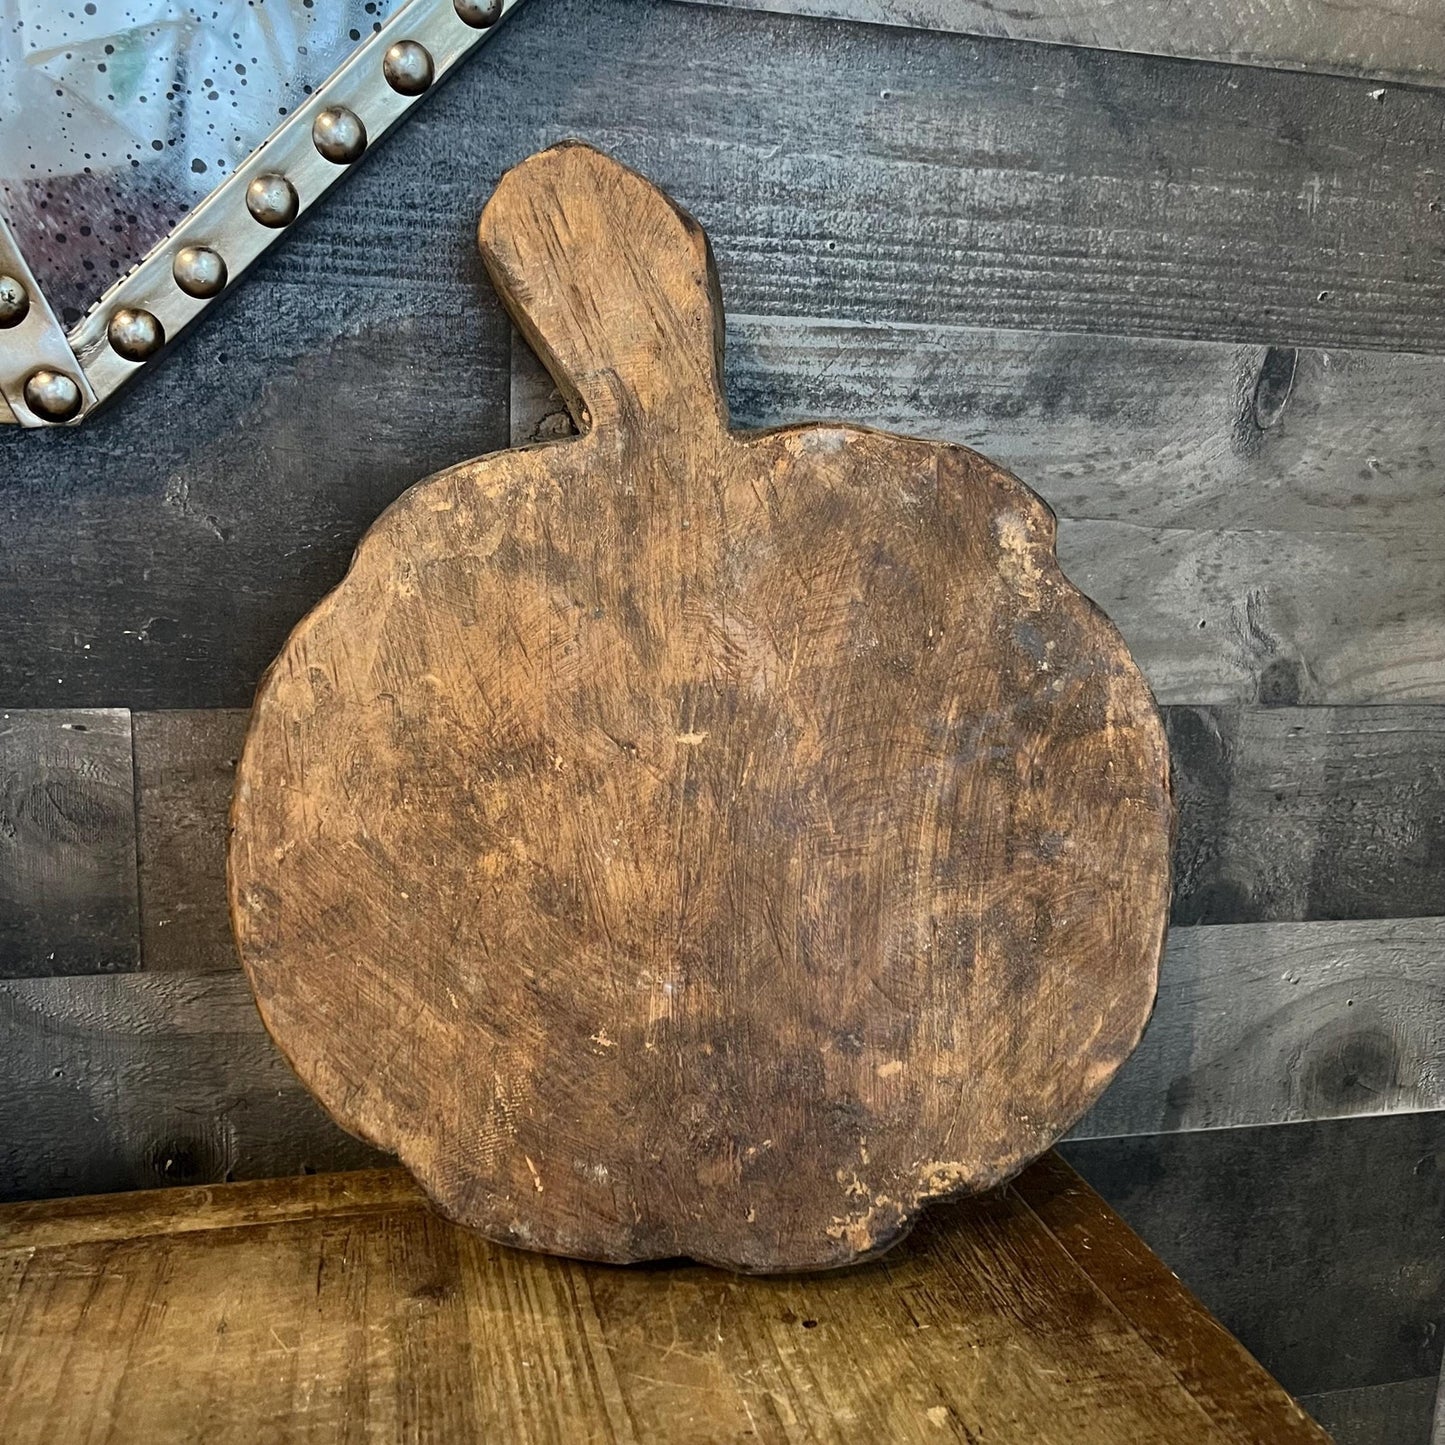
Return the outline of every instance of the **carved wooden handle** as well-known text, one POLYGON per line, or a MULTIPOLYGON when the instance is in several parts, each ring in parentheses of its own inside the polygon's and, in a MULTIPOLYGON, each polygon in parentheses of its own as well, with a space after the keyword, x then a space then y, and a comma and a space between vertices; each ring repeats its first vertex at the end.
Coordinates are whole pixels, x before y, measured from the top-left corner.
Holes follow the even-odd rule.
POLYGON ((717 431, 727 420, 720 375, 724 314, 707 236, 694 219, 641 177, 585 146, 567 143, 530 158, 505 175, 481 217, 478 240, 486 267, 513 320, 547 365, 580 426, 626 426, 644 416, 652 429, 671 421, 683 430, 717 431))

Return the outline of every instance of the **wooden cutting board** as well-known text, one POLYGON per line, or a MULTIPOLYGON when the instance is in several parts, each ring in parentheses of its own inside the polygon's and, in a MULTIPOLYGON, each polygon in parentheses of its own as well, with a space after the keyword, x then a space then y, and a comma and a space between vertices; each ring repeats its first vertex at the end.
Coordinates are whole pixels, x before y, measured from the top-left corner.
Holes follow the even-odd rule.
POLYGON ((755 1272, 837 1266, 885 1248, 908 1230, 924 1203, 997 1185, 1047 1148, 1095 1099, 1136 1044, 1152 1006, 1168 908, 1171 808, 1166 740, 1153 700, 1113 626, 1057 569, 1053 515, 1022 483, 974 452, 834 423, 752 434, 730 430, 720 380, 722 313, 707 241, 697 224, 645 180, 595 150, 570 144, 536 156, 506 175, 480 221, 481 250, 499 293, 567 397, 580 437, 464 463, 412 489, 369 531, 344 582, 299 626, 262 683, 238 776, 229 872, 234 930, 266 1024, 300 1075, 341 1125, 401 1157, 446 1214, 502 1242, 616 1262, 683 1255, 755 1272))

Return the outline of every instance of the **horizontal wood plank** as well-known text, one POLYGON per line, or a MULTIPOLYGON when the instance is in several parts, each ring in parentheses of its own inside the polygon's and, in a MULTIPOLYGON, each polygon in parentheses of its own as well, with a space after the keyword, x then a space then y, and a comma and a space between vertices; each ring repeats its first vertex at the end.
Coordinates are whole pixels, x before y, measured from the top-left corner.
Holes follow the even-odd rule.
MULTIPOLYGON (((1012 469, 1045 497, 1061 518, 1059 554, 1065 569, 1116 620, 1162 702, 1361 703, 1445 699, 1445 499, 1436 476, 1445 423, 1421 398, 1445 385, 1445 363, 1439 359, 958 328, 871 326, 735 317, 727 356, 730 399, 738 425, 784 425, 823 415, 970 445, 1012 469)), ((514 445, 566 433, 567 419, 550 381, 525 347, 514 346, 511 419, 514 445)))
POLYGON ((1073 1181, 1042 1200, 1008 1189, 935 1214, 883 1262, 848 1271, 754 1280, 693 1266, 619 1271, 493 1246, 403 1197, 384 1213, 342 1198, 335 1216, 317 1210, 317 1183, 173 1194, 174 1233, 157 1229, 164 1200, 114 1201, 94 1240, 46 1242, 26 1209, 24 1246, 3 1248, 11 1211, 0 1211, 0 1394, 7 1402, 7 1438, 19 1444, 103 1435, 115 1444, 164 1438, 296 1441, 363 1433, 372 1438, 621 1442, 814 1441, 837 1445, 1019 1439, 1022 1421, 1031 1445, 1256 1445, 1324 1445, 1319 1429, 1158 1264, 1149 1298, 1119 1293, 1115 1255, 1137 1274, 1143 1249, 1063 1164, 1050 1171, 1073 1181), (1052 1231, 1061 1210, 1094 1247, 1071 1248, 1052 1231), (230 1228, 216 1194, 241 1193, 230 1228))
POLYGON ((131 720, 125 711, 10 711, 0 712, 0 978, 126 970, 139 966, 139 955, 131 720))
POLYGON ((106 1192, 170 1184, 211 1182, 373 1165, 381 1156, 339 1131, 310 1099, 266 1034, 239 970, 228 974, 194 977, 137 974, 0 983, 0 1178, 0 1197, 11 1199, 106 1192))
POLYGON ((1354 1389, 1330 1391, 1301 1398, 1299 1403, 1329 1434, 1335 1445, 1431 1445, 1431 1424, 1438 1382, 1434 1374, 1419 1378, 1354 1389))
MULTIPOLYGON (((114 407, 71 432, 0 434, 0 497, 9 543, 0 559, 0 602, 9 621, 0 690, 10 706, 122 705, 147 709, 243 705, 292 624, 337 579, 366 524, 411 481, 505 441, 506 335, 475 256, 474 221, 502 169, 548 141, 582 134, 662 182, 711 229, 731 311, 923 324, 1445 350, 1445 218, 1436 181, 1445 159, 1445 95, 1411 89, 1374 102, 1361 82, 640 0, 559 0, 526 9, 185 338, 114 407)), ((1097 587, 1103 560, 1137 549, 1150 566, 1136 606, 1162 608, 1161 631, 1135 643, 1169 650, 1169 694, 1196 703, 1247 692, 1276 655, 1301 664, 1301 698, 1425 697, 1436 683, 1430 534, 1416 530, 1403 553, 1378 541, 1257 536, 1253 545, 1177 530, 1078 532, 1075 571, 1097 587), (1233 654, 1177 636, 1188 582, 1205 605, 1189 625, 1241 629, 1233 654), (1353 647, 1340 621, 1356 609, 1385 650, 1353 647), (1419 596, 1401 621, 1399 577, 1419 578, 1419 596), (1289 579, 1300 619, 1272 603, 1289 579)))
POLYGON ((1435 1112, 1068 1143, 1061 1152, 1260 1361, 1296 1395, 1371 1386, 1429 1375, 1440 1366, 1440 1318, 1445 1306, 1445 1254, 1440 1247, 1440 1217, 1445 1204, 1445 1112, 1435 1112))
POLYGON ((1445 1080, 1437 1063, 1445 1053, 1445 918, 1348 923, 1252 924, 1177 929, 1169 937, 1155 1014, 1137 1051, 1071 1137, 1145 1134, 1445 1108, 1445 1080))
POLYGON ((1285 6, 1265 0, 1130 0, 1126 3, 1082 4, 1077 0, 1033 0, 1027 7, 999 5, 988 0, 687 0, 698 3, 896 26, 901 26, 1263 66, 1329 72, 1427 84, 1445 84, 1445 18, 1434 0, 1294 0, 1285 6))
MULTIPOLYGON (((739 426, 781 426, 819 417, 849 419, 910 435, 965 444, 996 457, 1041 492, 1063 518, 1124 523, 1140 529, 1269 531, 1306 537, 1343 533, 1392 536, 1445 521, 1437 473, 1445 444, 1445 417, 1423 402, 1445 386, 1445 358, 1364 351, 1240 345, 1205 341, 955 326, 872 324, 733 314, 725 361, 729 399, 739 426)), ((523 345, 514 350, 514 441, 532 415, 557 426, 556 407, 537 395, 538 365, 523 345)))
POLYGON ((711 232, 731 312, 1179 336, 1438 351, 1445 342, 1445 286, 1436 263, 1445 223, 1437 195, 1445 95, 1407 88, 1376 101, 1365 81, 1185 62, 645 0, 558 0, 520 14, 446 95, 427 107, 412 135, 447 134, 427 169, 452 175, 469 160, 509 163, 544 142, 577 135, 614 151, 674 194, 711 232), (492 120, 474 97, 506 92, 492 120))
POLYGON ((331 1221, 410 1208, 429 1208, 426 1197, 410 1175, 395 1165, 381 1168, 225 1183, 214 1186, 176 1186, 114 1194, 20 1201, 0 1206, 0 1249, 50 1249, 201 1232, 270 1226, 320 1219, 331 1221))

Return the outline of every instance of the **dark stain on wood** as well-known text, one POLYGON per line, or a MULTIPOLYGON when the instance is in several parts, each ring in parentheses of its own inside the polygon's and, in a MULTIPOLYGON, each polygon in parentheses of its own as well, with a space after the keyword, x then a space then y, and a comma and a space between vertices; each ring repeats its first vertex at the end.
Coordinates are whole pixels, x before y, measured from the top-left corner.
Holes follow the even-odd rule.
POLYGON ((261 687, 238 776, 231 863, 232 917, 265 1021, 302 1077, 346 1127, 401 1156, 450 1215, 512 1243, 615 1261, 685 1254, 757 1271, 837 1265, 888 1246, 927 1201, 993 1186, 1042 1151, 1095 1099, 1134 1046, 1152 1005, 1167 908, 1171 818, 1165 737, 1151 698, 1113 627, 1057 570, 1052 514, 1025 486, 974 452, 838 425, 733 433, 720 390, 721 307, 703 232, 648 183, 594 150, 566 145, 507 175, 481 220, 482 251, 502 298, 554 372, 583 436, 458 467, 407 493, 366 537, 346 581, 297 631, 261 687))
POLYGON ((13 981, 0 986, 0 1199, 23 1199, 366 1167, 381 1157, 336 1128, 301 1087, 262 1030, 252 1000, 235 971, 217 975, 140 974, 13 981))
POLYGON ((1445 1097, 1438 1061, 1445 1053, 1445 977, 1438 963, 1445 950, 1445 918, 1313 924, 1267 923, 1175 929, 1166 954, 1156 1011, 1145 1040, 1072 1137, 1136 1134, 1443 1108, 1445 1097))

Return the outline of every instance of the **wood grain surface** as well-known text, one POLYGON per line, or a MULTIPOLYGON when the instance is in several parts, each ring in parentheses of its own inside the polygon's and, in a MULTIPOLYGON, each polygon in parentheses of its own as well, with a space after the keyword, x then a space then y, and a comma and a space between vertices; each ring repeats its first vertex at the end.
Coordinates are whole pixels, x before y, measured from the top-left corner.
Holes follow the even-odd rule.
POLYGON ((905 26, 1214 61, 1363 76, 1427 84, 1445 84, 1445 18, 1435 0, 1195 0, 1032 0, 1028 6, 1001 5, 992 0, 687 0, 702 3, 895 26, 905 26))
POLYGON ((134 796, 130 715, 125 710, 0 711, 0 978, 116 971, 139 967, 134 796))
POLYGON ((141 914, 143 967, 149 971, 205 972, 235 965, 235 947, 224 902, 226 821, 245 730, 246 713, 220 709, 137 714, 133 722, 136 793, 137 865, 141 914))
POLYGON ((1175 924, 1445 916, 1445 707, 1404 705, 1371 707, 1171 708, 1166 714, 1180 818, 1175 854, 1175 924))
POLYGON ((129 974, 70 979, 29 979, 0 984, 0 1197, 14 1199, 216 1182, 376 1165, 382 1157, 337 1129, 296 1080, 264 1031, 238 971, 219 975, 129 974))
POLYGON ((1445 1108, 1445 1079, 1438 1064, 1445 1052, 1445 918, 1331 924, 1254 924, 1174 929, 1162 969, 1159 1002, 1144 1041, 1072 1137, 1163 1132, 1445 1108))
POLYGON ((552 368, 584 435, 456 468, 405 495, 363 541, 348 579, 298 629, 260 688, 237 779, 230 885, 237 938, 266 1023, 303 1078, 345 1127, 399 1154, 450 1214, 499 1238, 582 1257, 627 1260, 682 1254, 754 1270, 833 1266, 888 1246, 929 1200, 989 1187, 1041 1152, 1095 1099, 1135 1044, 1152 1005, 1167 908, 1172 813, 1164 732, 1151 698, 1113 628, 1056 568, 1052 515, 1024 486, 974 452, 837 425, 735 434, 720 391, 721 308, 704 233, 647 181, 595 150, 570 144, 534 157, 506 176, 480 222, 482 252, 501 297, 552 368))
MULTIPOLYGON (((1358 707, 1175 707, 1164 707, 1178 817, 1171 923, 1179 925, 1445 916, 1445 708, 1435 704, 1358 707)), ((225 897, 225 843, 231 791, 248 715, 243 709, 133 714, 143 970, 207 973, 238 966, 225 897)), ((134 867, 110 853, 112 841, 104 833, 86 841, 80 872, 104 871, 113 900, 70 951, 63 946, 72 926, 65 912, 50 913, 0 954, 0 975, 26 976, 53 952, 73 973, 105 968, 111 917, 130 918, 134 867)), ((37 859, 21 864, 18 851, 46 846, 30 837, 16 839, 11 868, 42 866, 37 859)), ((25 737, 42 738, 45 731, 26 723, 25 737)))
MULTIPOLYGON (((742 426, 775 426, 846 414, 851 404, 872 427, 975 447, 1034 479, 1062 519, 1112 521, 1143 529, 1267 530, 1286 535, 1317 536, 1356 531, 1390 537, 1445 521, 1436 475, 1445 440, 1445 416, 1420 402, 1445 386, 1445 358, 1344 348, 1316 349, 1121 335, 828 319, 823 317, 730 314, 725 379, 732 416, 742 426)), ((567 417, 544 369, 520 340, 512 350, 511 433, 513 446, 558 437, 567 417)))
POLYGON ((1324 1445, 1325 1436, 1074 1175, 1050 1158, 1009 1189, 940 1213, 885 1263, 824 1276, 752 1280, 695 1267, 618 1271, 503 1250, 437 1218, 397 1172, 0 1210, 0 1388, 7 1442, 200 1440, 238 1442, 446 1440, 753 1442, 781 1445, 987 1440, 1002 1445, 1324 1445))

